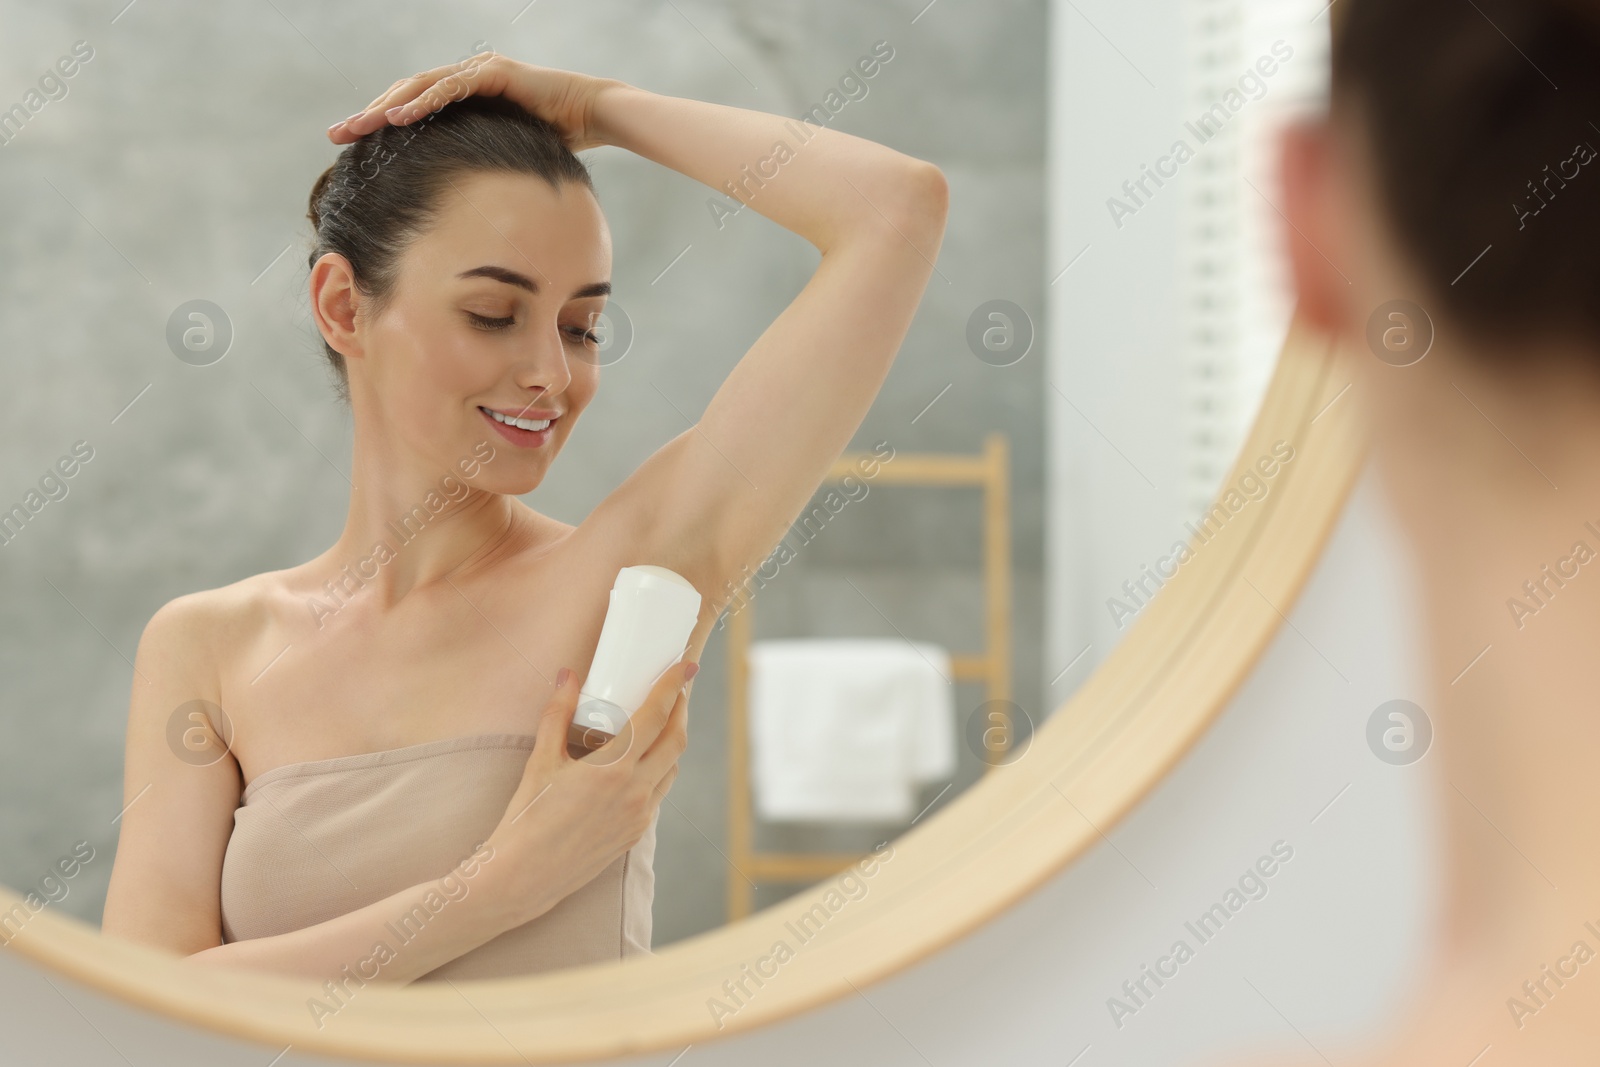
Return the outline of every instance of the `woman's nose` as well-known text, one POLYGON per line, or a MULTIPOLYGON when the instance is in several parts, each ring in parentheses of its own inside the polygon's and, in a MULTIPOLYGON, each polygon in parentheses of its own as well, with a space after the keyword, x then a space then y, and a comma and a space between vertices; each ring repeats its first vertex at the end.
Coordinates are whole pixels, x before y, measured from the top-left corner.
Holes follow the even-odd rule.
POLYGON ((524 354, 517 372, 517 384, 526 388, 543 387, 546 393, 558 393, 564 390, 571 380, 571 371, 568 365, 568 355, 560 327, 554 324, 546 330, 540 331, 535 339, 530 341, 530 349, 524 354))

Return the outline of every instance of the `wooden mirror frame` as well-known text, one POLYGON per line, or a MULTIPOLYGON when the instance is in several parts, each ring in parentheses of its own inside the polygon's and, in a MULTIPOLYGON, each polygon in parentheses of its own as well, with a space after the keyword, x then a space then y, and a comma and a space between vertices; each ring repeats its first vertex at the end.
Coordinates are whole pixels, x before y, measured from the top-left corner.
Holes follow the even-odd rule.
MULTIPOLYGON (((323 991, 306 980, 194 965, 172 954, 106 936, 88 923, 44 909, 11 941, 11 948, 45 968, 165 1017, 279 1050, 398 1063, 553 1064, 672 1050, 770 1024, 860 990, 937 952, 1014 904, 1081 855, 1155 786, 1222 710, 1263 653, 1312 570, 1361 466, 1365 442, 1341 353, 1297 318, 1291 327, 1257 419, 1225 484, 1231 484, 1279 440, 1292 444, 1295 458, 1275 475, 1272 492, 1234 517, 1165 586, 1102 665, 1071 698, 1038 728, 1022 757, 993 770, 882 853, 857 900, 838 895, 833 877, 733 924, 674 943, 653 955, 512 979, 364 986, 319 1027, 307 1003, 323 991), (819 905, 825 915, 800 947, 790 925, 819 905), (713 1002, 734 1003, 723 983, 739 981, 751 992, 732 1013, 713 1013, 713 1002), (781 961, 770 953, 780 939, 793 948, 781 961)), ((22 898, 0 886, 0 911, 9 911, 22 898)))

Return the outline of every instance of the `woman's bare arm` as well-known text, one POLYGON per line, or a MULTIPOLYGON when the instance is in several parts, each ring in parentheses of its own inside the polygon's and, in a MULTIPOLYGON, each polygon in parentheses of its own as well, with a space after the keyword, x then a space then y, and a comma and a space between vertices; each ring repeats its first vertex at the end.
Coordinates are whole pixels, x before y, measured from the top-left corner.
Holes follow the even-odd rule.
POLYGON ((552 907, 555 901, 538 908, 522 898, 515 913, 507 905, 515 898, 494 869, 494 848, 485 847, 452 872, 447 889, 441 889, 441 880, 422 882, 343 915, 284 934, 220 944, 189 955, 190 960, 338 982, 347 972, 365 980, 408 983, 552 907))
POLYGON ((196 593, 174 599, 157 611, 146 625, 136 652, 125 743, 123 813, 102 923, 103 931, 186 954, 220 942, 218 890, 221 862, 240 795, 239 770, 231 754, 222 754, 207 709, 219 701, 211 630, 220 613, 214 606, 215 593, 196 593), (176 748, 168 744, 168 723, 175 716, 181 719, 176 748))
POLYGON ((805 238, 821 252, 821 262, 809 283, 750 348, 711 400, 699 422, 652 455, 608 501, 645 542, 645 558, 678 569, 703 589, 715 590, 769 553, 849 442, 874 400, 909 327, 939 253, 947 211, 947 184, 937 167, 865 139, 764 113, 649 92, 614 82, 594 94, 591 129, 600 139, 661 163, 718 189, 759 169, 776 176, 747 186, 749 207, 805 238), (812 136, 802 144, 794 132, 799 127, 812 136))

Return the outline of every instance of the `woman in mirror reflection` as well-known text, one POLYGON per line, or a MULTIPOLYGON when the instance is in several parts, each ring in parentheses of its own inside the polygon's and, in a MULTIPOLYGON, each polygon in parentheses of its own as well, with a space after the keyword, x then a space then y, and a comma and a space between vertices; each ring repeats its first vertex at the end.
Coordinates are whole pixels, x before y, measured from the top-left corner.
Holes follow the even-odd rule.
MULTIPOLYGON (((767 556, 846 448, 888 374, 937 259, 947 212, 947 184, 937 166, 841 131, 745 109, 652 93, 617 80, 528 65, 491 52, 404 79, 328 134, 345 147, 311 193, 310 304, 335 384, 353 419, 349 509, 338 541, 313 560, 172 600, 152 616, 139 643, 128 724, 123 818, 103 931, 212 964, 307 978, 321 1020, 367 983, 518 975, 649 952, 655 824, 686 742, 688 678, 736 579, 767 556), (646 366, 660 340, 642 338, 630 360, 612 290, 612 241, 581 151, 609 144, 711 186, 714 225, 747 207, 811 242, 821 257, 805 286, 738 360, 696 420, 699 399, 646 366), (614 742, 574 759, 564 739, 619 568, 642 563, 669 567, 697 587, 704 607, 686 650, 614 742), (540 487, 601 387, 601 368, 650 379, 633 421, 684 429, 648 456, 575 527, 544 515, 518 498, 540 487)), ((665 280, 695 298, 692 258, 665 280)), ((703 292, 706 322, 714 325, 730 294, 703 292)), ((604 441, 607 426, 590 427, 589 449, 604 441)))

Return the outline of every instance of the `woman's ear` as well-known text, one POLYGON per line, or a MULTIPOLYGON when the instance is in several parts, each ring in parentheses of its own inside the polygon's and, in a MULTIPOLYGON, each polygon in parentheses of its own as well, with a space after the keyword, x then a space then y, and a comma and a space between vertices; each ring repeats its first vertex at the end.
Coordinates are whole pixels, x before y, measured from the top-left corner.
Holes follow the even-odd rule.
POLYGON ((1342 205, 1338 199, 1340 175, 1335 172, 1337 146, 1332 125, 1324 118, 1308 118, 1288 124, 1279 135, 1279 177, 1287 223, 1286 248, 1298 312, 1320 331, 1336 337, 1351 330, 1352 283, 1348 275, 1347 228, 1340 216, 1342 205))
POLYGON ((326 343, 347 359, 359 358, 362 353, 355 327, 355 317, 360 298, 351 264, 339 253, 328 253, 319 258, 311 271, 310 280, 311 307, 320 332, 326 343))

